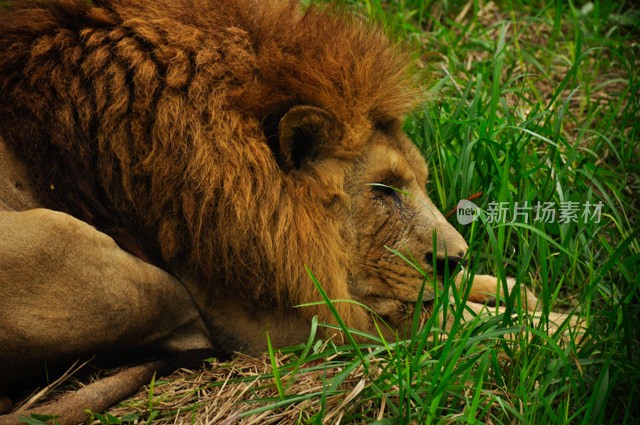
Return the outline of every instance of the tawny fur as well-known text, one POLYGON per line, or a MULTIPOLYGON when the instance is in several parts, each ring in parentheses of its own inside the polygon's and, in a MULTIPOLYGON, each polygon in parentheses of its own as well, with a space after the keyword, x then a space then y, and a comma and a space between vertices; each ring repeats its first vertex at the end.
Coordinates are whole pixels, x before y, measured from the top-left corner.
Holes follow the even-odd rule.
MULTIPOLYGON (((351 23, 333 13, 312 7, 303 14, 295 3, 254 0, 132 0, 95 1, 93 7, 83 0, 30 1, 9 2, 10 10, 0 13, 0 115, 0 132, 35 173, 46 206, 68 212, 114 235, 141 241, 143 251, 163 267, 185 262, 215 289, 232 287, 235 293, 274 308, 319 300, 303 265, 309 265, 332 299, 349 299, 346 274, 350 266, 344 238, 344 217, 327 213, 327 204, 348 202, 343 189, 345 174, 375 129, 409 111, 417 96, 406 71, 408 60, 376 28, 351 23), (325 150, 331 164, 298 172, 283 167, 273 146, 278 120, 293 104, 315 105, 331 112, 342 125, 343 138, 325 150)), ((355 327, 367 321, 364 313, 348 306, 341 308, 345 319, 355 327)))

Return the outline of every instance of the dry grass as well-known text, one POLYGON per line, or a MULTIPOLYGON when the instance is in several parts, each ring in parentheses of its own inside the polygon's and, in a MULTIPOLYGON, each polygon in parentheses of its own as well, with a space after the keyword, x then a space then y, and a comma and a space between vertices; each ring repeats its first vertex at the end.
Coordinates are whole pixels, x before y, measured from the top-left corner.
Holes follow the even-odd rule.
MULTIPOLYGON (((280 401, 278 390, 272 376, 271 360, 266 355, 259 358, 239 354, 231 362, 221 363, 215 360, 204 371, 181 370, 153 385, 151 400, 149 387, 145 387, 129 401, 108 412, 114 416, 121 417, 127 414, 140 414, 140 418, 148 419, 150 415, 156 415, 153 423, 165 423, 206 425, 211 424, 240 425, 294 423, 308 419, 318 408, 318 394, 322 394, 328 380, 344 370, 340 367, 331 365, 331 357, 323 362, 308 365, 297 374, 289 392, 300 398, 310 398, 287 404, 280 408, 252 414, 247 413, 280 401)), ((327 395, 324 401, 325 414, 323 423, 339 423, 350 403, 370 381, 372 368, 367 374, 361 365, 349 374, 334 394, 327 395)), ((381 419, 386 409, 384 404, 377 406, 358 406, 359 409, 377 409, 381 419)), ((279 366, 291 359, 289 355, 275 355, 279 366)), ((288 378, 283 376, 283 385, 289 384, 288 378)))

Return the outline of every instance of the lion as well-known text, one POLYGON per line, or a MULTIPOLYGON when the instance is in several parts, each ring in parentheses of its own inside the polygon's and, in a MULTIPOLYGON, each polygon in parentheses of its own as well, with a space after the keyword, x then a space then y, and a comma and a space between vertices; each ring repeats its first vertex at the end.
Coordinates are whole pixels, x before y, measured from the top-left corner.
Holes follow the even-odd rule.
MULTIPOLYGON (((6 392, 26 377, 97 354, 109 357, 134 352, 136 357, 157 359, 97 382, 37 411, 60 415, 59 423, 82 422, 85 409, 99 411, 127 396, 149 380, 152 373, 185 362, 180 353, 212 350, 221 355, 265 350, 265 330, 275 346, 291 345, 308 339, 310 319, 336 323, 329 307, 316 303, 321 299, 309 270, 332 300, 355 300, 333 304, 349 328, 374 332, 371 310, 395 329, 402 329, 423 287, 426 312, 446 274, 462 284, 462 268, 468 247, 461 235, 449 224, 426 194, 428 171, 422 155, 402 131, 403 117, 424 99, 408 66, 411 57, 376 28, 336 11, 309 6, 303 13, 295 2, 274 0, 93 0, 11 0, 0 13, 0 287, 0 389, 6 392), (409 252, 433 282, 424 286, 425 275, 392 251, 409 252)), ((505 295, 496 277, 475 275, 468 298, 471 311, 480 312, 484 303, 505 295)), ((524 308, 535 310, 538 299, 523 287, 524 308)), ((12 423, 32 411, 26 409, 0 418, 0 423, 12 423)))

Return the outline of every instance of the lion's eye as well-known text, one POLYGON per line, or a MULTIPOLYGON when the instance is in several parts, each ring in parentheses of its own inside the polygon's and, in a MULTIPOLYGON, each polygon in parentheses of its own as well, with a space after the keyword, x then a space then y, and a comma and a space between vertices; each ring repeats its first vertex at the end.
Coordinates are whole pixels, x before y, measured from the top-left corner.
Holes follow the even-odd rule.
POLYGON ((377 197, 396 197, 399 192, 393 187, 387 184, 383 183, 371 183, 373 195, 377 197))

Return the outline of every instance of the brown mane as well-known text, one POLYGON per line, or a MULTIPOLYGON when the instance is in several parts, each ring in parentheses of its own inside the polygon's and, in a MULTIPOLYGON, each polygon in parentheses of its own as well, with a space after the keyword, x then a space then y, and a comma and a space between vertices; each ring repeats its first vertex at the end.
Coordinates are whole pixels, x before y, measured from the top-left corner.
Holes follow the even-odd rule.
MULTIPOLYGON (((264 2, 260 0, 133 0, 94 1, 94 7, 83 0, 15 1, 0 13, 0 133, 32 168, 47 205, 71 213, 121 240, 136 238, 151 257, 164 266, 186 265, 215 289, 233 288, 234 293, 271 306, 287 306, 319 299, 303 265, 309 266, 332 298, 349 298, 346 277, 350 265, 340 208, 347 200, 341 184, 352 160, 364 147, 374 128, 404 115, 415 103, 416 92, 407 72, 408 59, 376 28, 350 23, 334 11, 310 7, 303 15, 294 2, 264 2), (344 136, 339 143, 326 147, 326 159, 307 170, 286 170, 274 150, 273 141, 279 119, 288 108, 300 104, 319 106, 335 114, 344 136)), ((365 317, 344 317, 355 325, 365 317)))

